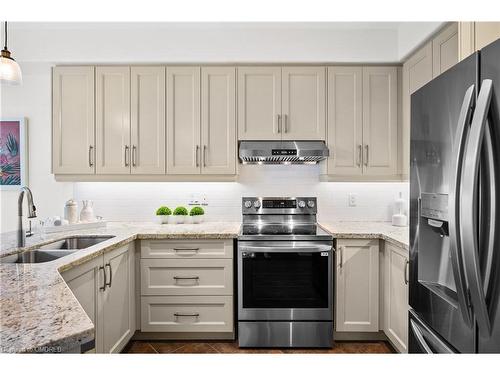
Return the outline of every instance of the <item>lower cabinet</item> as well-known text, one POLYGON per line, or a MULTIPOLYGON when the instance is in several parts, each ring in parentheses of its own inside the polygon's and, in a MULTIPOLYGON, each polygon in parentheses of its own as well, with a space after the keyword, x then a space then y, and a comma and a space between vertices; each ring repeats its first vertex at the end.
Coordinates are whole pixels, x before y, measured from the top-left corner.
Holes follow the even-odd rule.
POLYGON ((141 296, 141 331, 146 332, 233 332, 233 300, 232 296, 141 296))
POLYGON ((384 334, 396 350, 402 353, 407 353, 408 333, 408 317, 409 303, 408 299, 409 261, 408 250, 388 242, 375 239, 338 239, 336 255, 336 332, 348 332, 365 334, 371 332, 377 335, 384 334))
POLYGON ((95 347, 97 353, 113 353, 120 352, 135 332, 135 272, 134 243, 118 248, 81 265, 64 272, 62 276, 85 311, 94 324, 95 328, 95 347))
POLYGON ((337 243, 336 286, 336 332, 377 332, 379 328, 379 239, 338 239, 337 243))
POLYGON ((383 329, 386 335, 397 350, 403 353, 407 353, 408 333, 408 277, 409 267, 408 251, 386 242, 384 252, 384 304, 383 329))
POLYGON ((233 285, 233 240, 174 240, 170 241, 160 240, 142 240, 141 245, 141 332, 186 333, 198 334, 198 338, 210 338, 211 333, 226 333, 231 334, 234 330, 233 285))

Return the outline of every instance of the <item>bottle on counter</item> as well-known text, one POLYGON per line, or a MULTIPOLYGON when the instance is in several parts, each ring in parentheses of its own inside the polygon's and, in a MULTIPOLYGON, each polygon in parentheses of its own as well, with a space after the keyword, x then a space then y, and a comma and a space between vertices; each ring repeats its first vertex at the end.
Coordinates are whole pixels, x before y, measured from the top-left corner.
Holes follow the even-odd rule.
POLYGON ((392 225, 394 226, 398 226, 402 227, 407 226, 407 216, 404 214, 406 205, 406 201, 402 196, 402 192, 399 192, 399 197, 395 200, 395 204, 394 213, 392 217, 392 225))

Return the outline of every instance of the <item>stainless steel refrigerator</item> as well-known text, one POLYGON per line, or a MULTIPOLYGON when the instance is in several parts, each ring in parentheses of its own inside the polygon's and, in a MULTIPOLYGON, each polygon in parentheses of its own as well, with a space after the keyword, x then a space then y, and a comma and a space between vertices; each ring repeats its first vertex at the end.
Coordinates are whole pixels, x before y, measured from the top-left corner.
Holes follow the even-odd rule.
POLYGON ((410 195, 410 282, 409 353, 500 353, 500 80, 500 39, 459 63, 415 92, 411 98, 410 195))

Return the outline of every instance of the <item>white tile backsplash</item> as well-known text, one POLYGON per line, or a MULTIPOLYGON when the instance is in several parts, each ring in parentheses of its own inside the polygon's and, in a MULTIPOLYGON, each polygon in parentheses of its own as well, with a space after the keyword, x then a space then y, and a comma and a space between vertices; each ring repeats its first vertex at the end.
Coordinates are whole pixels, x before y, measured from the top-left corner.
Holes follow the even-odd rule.
POLYGON ((94 201, 95 213, 109 220, 120 221, 150 221, 154 219, 154 213, 157 207, 164 205, 174 208, 179 205, 187 205, 190 200, 206 198, 208 204, 205 208, 207 221, 230 220, 241 220, 241 197, 246 196, 314 196, 318 198, 319 219, 324 221, 335 220, 360 220, 389 221, 392 217, 394 200, 401 191, 404 198, 408 200, 408 183, 399 182, 391 183, 355 183, 319 182, 319 165, 264 165, 260 166, 240 165, 238 182, 153 182, 149 183, 139 182, 87 182, 74 184, 74 195, 81 207, 81 200, 90 199, 94 201), (348 207, 348 193, 357 193, 357 207, 348 207))

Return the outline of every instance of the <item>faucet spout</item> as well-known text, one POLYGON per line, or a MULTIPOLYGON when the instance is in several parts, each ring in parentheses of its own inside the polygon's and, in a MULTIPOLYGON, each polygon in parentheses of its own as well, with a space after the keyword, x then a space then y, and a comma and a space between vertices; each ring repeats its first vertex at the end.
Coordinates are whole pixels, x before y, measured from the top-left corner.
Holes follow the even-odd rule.
POLYGON ((18 247, 25 247, 25 240, 26 234, 23 228, 23 199, 26 194, 28 206, 28 218, 36 218, 36 208, 33 202, 33 196, 31 190, 25 186, 21 188, 21 192, 18 199, 18 229, 17 233, 18 241, 18 247))

